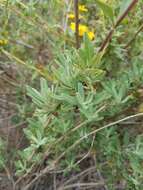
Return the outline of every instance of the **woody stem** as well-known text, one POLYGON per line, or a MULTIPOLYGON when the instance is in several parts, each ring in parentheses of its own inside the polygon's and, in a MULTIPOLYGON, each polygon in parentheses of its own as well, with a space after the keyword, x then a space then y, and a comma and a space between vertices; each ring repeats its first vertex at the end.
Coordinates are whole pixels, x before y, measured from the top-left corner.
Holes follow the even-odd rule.
POLYGON ((115 30, 119 25, 121 22, 127 15, 130 11, 136 4, 138 1, 139 0, 132 0, 128 7, 126 9, 122 14, 116 21, 115 25, 111 29, 107 35, 105 39, 101 45, 101 46, 99 50, 99 52, 103 51, 108 45, 112 38, 113 34, 115 30))

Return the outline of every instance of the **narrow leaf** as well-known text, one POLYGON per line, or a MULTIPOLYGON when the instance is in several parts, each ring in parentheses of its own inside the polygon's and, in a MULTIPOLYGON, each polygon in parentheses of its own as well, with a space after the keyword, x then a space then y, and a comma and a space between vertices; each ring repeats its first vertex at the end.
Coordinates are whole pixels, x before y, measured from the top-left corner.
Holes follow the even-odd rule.
POLYGON ((100 0, 96 0, 96 4, 101 8, 105 16, 109 17, 113 22, 114 18, 114 12, 112 8, 113 7, 111 7, 107 4, 103 2, 100 0))

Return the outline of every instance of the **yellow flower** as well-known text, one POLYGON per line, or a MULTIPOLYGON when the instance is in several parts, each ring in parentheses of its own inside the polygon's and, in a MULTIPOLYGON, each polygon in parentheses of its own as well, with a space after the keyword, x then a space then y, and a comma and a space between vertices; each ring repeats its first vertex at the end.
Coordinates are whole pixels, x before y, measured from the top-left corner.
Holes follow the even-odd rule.
POLYGON ((73 21, 70 25, 71 30, 75 32, 75 23, 73 21))
POLYGON ((86 5, 79 5, 79 11, 83 12, 87 12, 89 10, 84 6, 86 5))
POLYGON ((81 37, 86 33, 88 32, 88 27, 84 25, 80 24, 79 27, 79 36, 81 36, 81 37))
MULTIPOLYGON (((68 16, 68 18, 72 20, 73 19, 75 19, 75 15, 73 13, 69 13, 68 16)), ((84 17, 80 15, 79 14, 79 19, 82 19, 84 17)))
MULTIPOLYGON (((85 25, 79 24, 79 36, 81 36, 81 38, 84 34, 84 33, 88 32, 88 27, 85 25)), ((74 33, 75 31, 75 23, 73 21, 70 26, 71 29, 74 33)))
POLYGON ((90 40, 92 40, 96 37, 95 36, 94 32, 90 31, 88 32, 87 33, 87 34, 90 40))
POLYGON ((70 19, 74 19, 75 17, 75 15, 71 13, 69 14, 68 15, 69 20, 70 19))
POLYGON ((0 39, 0 46, 7 45, 8 44, 8 40, 4 39, 0 39))
MULTIPOLYGON (((90 31, 89 30, 87 26, 82 24, 79 24, 79 36, 82 37, 83 37, 85 33, 87 33, 87 37, 88 36, 90 40, 92 40, 96 37, 95 36, 94 32, 90 31)), ((74 22, 73 21, 70 25, 70 26, 71 29, 74 33, 76 29, 74 28, 76 27, 74 22)))

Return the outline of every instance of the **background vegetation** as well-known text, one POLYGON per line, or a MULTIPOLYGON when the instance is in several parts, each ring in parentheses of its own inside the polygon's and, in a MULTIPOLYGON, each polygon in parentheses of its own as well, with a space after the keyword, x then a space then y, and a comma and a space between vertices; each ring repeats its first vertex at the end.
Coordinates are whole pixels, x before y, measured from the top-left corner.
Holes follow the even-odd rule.
POLYGON ((86 0, 79 1, 78 10, 76 8, 77 1, 67 0, 51 0, 47 1, 33 0, 26 1, 16 0, 1 0, 0 3, 0 75, 10 89, 14 94, 14 100, 9 100, 15 113, 11 117, 10 121, 10 126, 14 126, 15 131, 20 131, 20 136, 18 141, 24 136, 22 140, 21 146, 13 146, 9 148, 10 144, 7 135, 1 135, 0 142, 0 166, 1 172, 5 172, 12 183, 14 190, 20 186, 22 190, 26 190, 31 188, 36 189, 35 184, 45 176, 48 176, 48 187, 54 190, 75 189, 77 185, 83 189, 98 189, 115 190, 119 189, 132 190, 143 190, 143 143, 142 126, 143 106, 142 102, 143 98, 143 35, 142 31, 143 27, 142 13, 143 9, 143 1, 131 0, 86 0), (90 168, 88 174, 88 178, 83 178, 81 184, 78 175, 90 168), (56 174, 57 185, 53 184, 53 178, 56 174), (78 177, 70 181, 74 175, 78 177), (93 177, 92 171, 93 167, 95 172, 93 177), (79 22, 76 20, 79 15, 79 22), (58 182, 62 179, 62 183, 58 182))

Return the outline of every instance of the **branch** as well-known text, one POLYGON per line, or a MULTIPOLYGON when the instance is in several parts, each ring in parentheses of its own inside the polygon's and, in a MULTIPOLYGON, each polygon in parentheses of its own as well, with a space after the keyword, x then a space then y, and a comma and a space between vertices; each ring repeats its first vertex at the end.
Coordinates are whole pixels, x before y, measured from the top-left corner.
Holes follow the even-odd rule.
POLYGON ((111 40, 113 34, 115 30, 119 25, 122 21, 127 15, 134 6, 135 6, 138 1, 139 0, 132 0, 132 1, 123 13, 117 20, 113 27, 113 29, 112 27, 105 39, 101 45, 100 49, 99 47, 99 52, 103 51, 108 45, 111 40))
POLYGON ((127 15, 130 11, 136 4, 138 1, 139 0, 132 0, 132 1, 123 13, 117 20, 115 26, 115 28, 118 26, 127 15))
POLYGON ((129 47, 131 43, 135 40, 138 35, 143 29, 143 23, 136 32, 133 37, 127 44, 124 48, 125 48, 125 49, 129 47))
POLYGON ((136 118, 138 117, 142 117, 143 115, 143 113, 137 113, 139 114, 131 115, 130 115, 126 117, 113 122, 103 126, 103 127, 96 129, 85 135, 79 139, 73 144, 62 153, 61 154, 57 159, 52 162, 50 166, 49 165, 47 166, 37 174, 35 178, 31 180, 29 184, 27 184, 24 188, 23 186, 22 190, 27 190, 39 179, 44 175, 48 173, 49 171, 54 169, 55 165, 58 163, 61 158, 63 158, 68 151, 70 151, 77 146, 84 140, 93 135, 107 128, 114 126, 130 119, 136 118))

